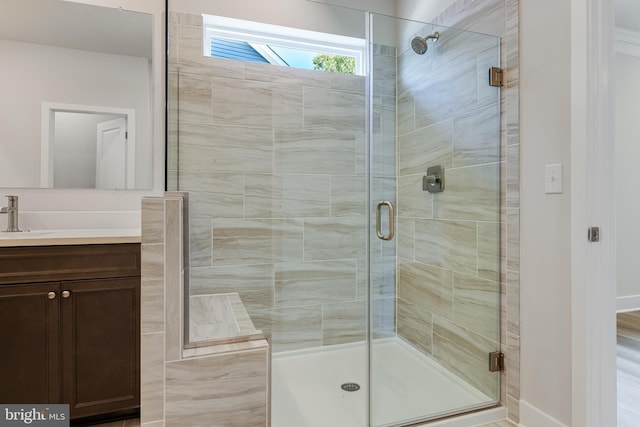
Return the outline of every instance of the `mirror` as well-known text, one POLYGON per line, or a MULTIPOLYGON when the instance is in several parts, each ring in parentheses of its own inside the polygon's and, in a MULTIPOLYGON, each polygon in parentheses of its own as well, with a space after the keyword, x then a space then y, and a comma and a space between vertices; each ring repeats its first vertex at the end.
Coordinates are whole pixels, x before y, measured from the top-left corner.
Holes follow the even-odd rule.
POLYGON ((0 83, 0 188, 65 188, 148 189, 152 188, 152 88, 152 15, 148 14, 61 0, 1 0, 0 5, 0 67, 3 71, 0 83))

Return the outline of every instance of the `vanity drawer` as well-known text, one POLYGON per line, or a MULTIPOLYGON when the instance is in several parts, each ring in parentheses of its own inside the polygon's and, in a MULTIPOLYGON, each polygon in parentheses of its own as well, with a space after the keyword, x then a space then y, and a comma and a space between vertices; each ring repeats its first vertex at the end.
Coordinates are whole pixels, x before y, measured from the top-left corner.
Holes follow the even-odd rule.
POLYGON ((8 284, 30 282, 46 282, 54 280, 70 280, 119 277, 135 277, 140 276, 140 243, 126 243, 124 244, 109 244, 87 245, 7 247, 0 248, 0 284, 8 284))

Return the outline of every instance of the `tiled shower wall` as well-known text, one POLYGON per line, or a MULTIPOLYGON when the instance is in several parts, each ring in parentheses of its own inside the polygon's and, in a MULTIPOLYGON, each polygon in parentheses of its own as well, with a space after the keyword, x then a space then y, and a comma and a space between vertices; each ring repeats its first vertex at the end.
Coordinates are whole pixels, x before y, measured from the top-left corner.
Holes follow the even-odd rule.
POLYGON ((500 347, 505 356, 505 368, 501 375, 500 402, 507 407, 509 420, 519 422, 520 376, 520 239, 519 235, 520 195, 519 165, 520 161, 519 98, 519 0, 458 0, 433 21, 434 24, 500 36, 500 65, 504 72, 504 84, 500 91, 501 191, 500 203, 501 213, 500 251, 501 257, 500 342, 500 347))
MULTIPOLYGON (((171 55, 170 60, 170 150, 177 150, 170 156, 169 188, 190 192, 191 228, 191 295, 238 292, 256 327, 272 335, 273 351, 279 351, 365 340, 367 281, 365 237, 369 224, 366 212, 365 157, 365 77, 345 75, 262 64, 202 57, 202 17, 172 12, 170 16, 171 55)), ((376 328, 385 333, 395 333, 395 274, 380 274, 377 280, 376 328)), ((376 108, 374 123, 378 139, 385 133, 393 148, 395 137, 395 111, 376 108)), ((392 245, 383 252, 379 243, 374 252, 378 268, 386 265, 392 272, 396 252, 392 245)), ((395 185, 392 170, 380 177, 392 195, 395 185)), ((383 75, 395 81, 395 61, 386 61, 391 66, 383 75)), ((379 102, 395 108, 394 93, 379 102)), ((396 165, 394 157, 385 159, 390 166, 396 165)), ((379 48, 380 53, 388 56, 387 49, 379 48)))
POLYGON ((488 354, 499 349, 500 246, 500 175, 499 88, 489 86, 488 69, 499 65, 499 42, 497 37, 429 25, 419 31, 420 35, 440 31, 440 38, 424 56, 416 55, 408 46, 399 54, 398 176, 398 334, 491 397, 498 398, 499 374, 488 371, 488 354), (440 193, 422 192, 422 179, 428 166, 442 165, 445 170, 445 191, 440 193))

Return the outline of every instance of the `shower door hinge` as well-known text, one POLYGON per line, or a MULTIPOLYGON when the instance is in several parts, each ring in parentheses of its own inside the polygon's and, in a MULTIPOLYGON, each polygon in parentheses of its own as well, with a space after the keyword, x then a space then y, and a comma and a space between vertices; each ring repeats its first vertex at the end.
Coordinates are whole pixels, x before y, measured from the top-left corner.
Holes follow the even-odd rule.
POLYGON ((600 232, 599 227, 590 227, 588 230, 588 238, 589 242, 599 242, 600 240, 600 232))
POLYGON ((502 69, 497 67, 491 67, 489 70, 489 82, 490 86, 498 87, 502 87, 503 85, 503 79, 504 73, 502 69))
POLYGON ((498 372, 504 370, 504 353, 498 351, 496 352, 489 353, 489 372, 498 372))

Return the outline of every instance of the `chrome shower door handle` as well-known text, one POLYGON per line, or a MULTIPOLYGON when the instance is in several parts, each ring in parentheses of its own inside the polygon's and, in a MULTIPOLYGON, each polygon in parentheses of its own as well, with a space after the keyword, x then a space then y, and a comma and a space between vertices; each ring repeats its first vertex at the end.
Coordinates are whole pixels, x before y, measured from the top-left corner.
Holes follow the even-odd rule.
POLYGON ((393 204, 389 201, 381 201, 377 203, 376 210, 376 233, 378 238, 382 240, 389 240, 393 239, 394 235, 394 211, 393 204), (382 206, 386 206, 388 207, 389 215, 389 226, 388 232, 386 235, 382 233, 381 228, 381 212, 382 206))

